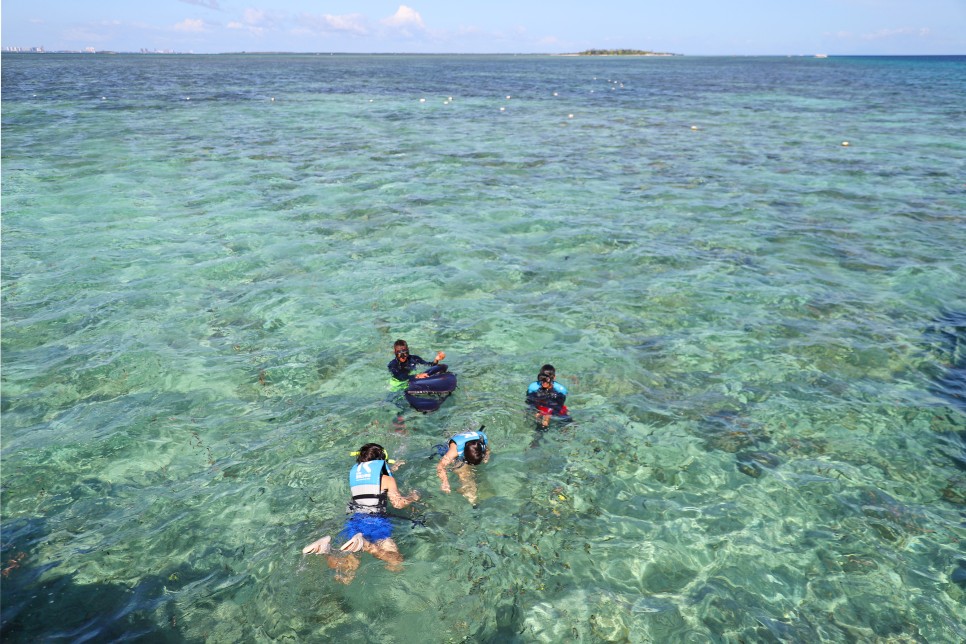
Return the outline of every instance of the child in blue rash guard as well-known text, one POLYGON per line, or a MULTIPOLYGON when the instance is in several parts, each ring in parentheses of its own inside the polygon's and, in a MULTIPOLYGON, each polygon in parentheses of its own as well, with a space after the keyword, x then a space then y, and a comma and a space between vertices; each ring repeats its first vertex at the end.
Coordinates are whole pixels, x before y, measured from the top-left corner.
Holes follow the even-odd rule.
POLYGON ((536 381, 529 385, 526 396, 526 403, 536 409, 536 418, 544 427, 548 426, 552 416, 568 416, 568 410, 565 403, 568 392, 566 388, 555 381, 555 368, 549 364, 545 364, 541 368, 536 381))
POLYGON ((336 579, 347 585, 351 582, 360 563, 358 558, 352 554, 362 550, 386 562, 388 570, 400 571, 403 559, 392 537, 392 525, 387 514, 387 500, 396 508, 402 508, 420 499, 416 490, 406 496, 401 496, 389 465, 389 461, 386 451, 380 444, 368 443, 360 448, 356 462, 349 472, 350 490, 352 497, 346 509, 350 515, 340 535, 348 540, 339 549, 348 555, 338 558, 330 551, 331 536, 326 536, 303 548, 303 554, 326 554, 328 566, 336 571, 336 579))
POLYGON ((451 490, 446 469, 450 464, 456 462, 455 470, 461 483, 461 492, 472 505, 477 503, 477 487, 471 468, 462 465, 475 465, 488 462, 490 454, 487 438, 481 425, 479 430, 461 432, 453 436, 448 442, 446 451, 437 465, 437 474, 441 482, 441 490, 449 494, 451 490))
POLYGON ((393 380, 392 389, 404 388, 412 376, 419 379, 446 372, 448 368, 446 364, 440 364, 445 357, 445 353, 441 351, 437 353, 433 362, 428 362, 416 355, 410 354, 407 342, 401 339, 397 339, 393 347, 395 358, 387 365, 393 380), (431 368, 414 376, 412 372, 422 365, 426 365, 431 368))

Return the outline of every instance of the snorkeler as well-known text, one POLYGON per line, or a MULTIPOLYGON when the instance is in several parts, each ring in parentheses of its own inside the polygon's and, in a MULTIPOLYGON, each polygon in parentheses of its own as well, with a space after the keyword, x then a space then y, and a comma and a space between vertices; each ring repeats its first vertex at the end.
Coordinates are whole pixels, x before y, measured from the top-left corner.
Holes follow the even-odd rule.
POLYGON ((541 368, 536 381, 529 385, 526 396, 526 403, 536 410, 536 419, 546 428, 553 416, 569 419, 569 414, 565 403, 568 392, 566 388, 555 381, 555 368, 549 364, 545 364, 541 368))
POLYGON ((407 342, 401 339, 396 339, 393 349, 395 357, 387 366, 394 381, 394 388, 406 385, 411 377, 419 379, 446 372, 448 368, 446 364, 440 364, 446 354, 441 351, 437 353, 433 362, 428 362, 416 355, 410 354, 407 342), (412 372, 420 365, 427 365, 431 368, 414 376, 412 372))
POLYGON ((441 483, 441 491, 449 493, 451 490, 446 469, 451 463, 456 462, 455 470, 461 483, 460 491, 470 503, 475 505, 477 501, 477 488, 472 469, 463 465, 475 465, 488 462, 490 454, 487 438, 481 426, 477 431, 465 431, 452 436, 448 442, 446 450, 438 464, 436 470, 441 483))
MULTIPOLYGON (((445 396, 431 396, 430 400, 418 399, 413 399, 409 394, 408 390, 413 383, 413 379, 423 380, 431 376, 446 374, 448 370, 447 365, 441 363, 446 354, 442 351, 438 351, 433 362, 428 362, 419 356, 410 354, 407 342, 401 339, 396 339, 393 349, 395 357, 387 366, 391 375, 389 383, 390 392, 408 391, 405 400, 400 396, 394 397, 394 402, 399 409, 393 421, 393 426, 398 430, 404 429, 405 423, 403 412, 407 404, 421 411, 432 411, 438 408, 445 396), (423 364, 431 367, 423 372, 412 375, 414 371, 423 364)), ((455 377, 451 377, 452 386, 444 391, 451 392, 455 387, 455 377)), ((431 391, 441 391, 435 388, 431 391)))
POLYGON ((419 494, 415 490, 405 497, 401 495, 390 469, 387 452, 382 446, 374 443, 367 443, 360 448, 355 465, 349 471, 349 481, 352 498, 347 507, 347 512, 352 513, 340 535, 348 540, 339 549, 347 555, 339 557, 331 552, 331 536, 325 536, 302 549, 303 554, 326 554, 328 566, 336 571, 336 579, 347 585, 351 582, 360 563, 353 553, 364 551, 386 562, 389 571, 399 572, 403 559, 392 537, 392 525, 387 512, 387 499, 396 508, 403 508, 419 499, 419 494))

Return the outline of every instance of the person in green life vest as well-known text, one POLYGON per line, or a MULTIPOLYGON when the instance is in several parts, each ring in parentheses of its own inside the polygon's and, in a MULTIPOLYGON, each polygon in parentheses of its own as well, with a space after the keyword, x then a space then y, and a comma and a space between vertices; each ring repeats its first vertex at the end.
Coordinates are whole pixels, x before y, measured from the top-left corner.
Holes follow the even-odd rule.
POLYGON ((407 341, 400 339, 396 339, 393 349, 395 357, 387 366, 392 377, 394 389, 401 385, 403 389, 411 377, 419 379, 446 372, 448 368, 446 364, 440 364, 447 354, 441 351, 437 353, 433 361, 429 362, 418 356, 410 353, 407 341), (413 371, 424 364, 431 368, 419 374, 413 375, 413 371))
MULTIPOLYGON (((447 355, 441 351, 437 352, 434 361, 429 362, 417 355, 410 354, 408 344, 404 339, 397 339, 394 344, 393 349, 395 357, 387 366, 391 375, 389 389, 394 392, 405 390, 408 386, 411 378, 422 379, 441 373, 445 373, 448 369, 447 365, 440 363, 447 355), (424 365, 431 367, 424 372, 413 374, 419 367, 424 365)), ((396 399, 396 405, 400 408, 393 421, 393 425, 398 429, 402 429, 404 424, 403 410, 407 407, 401 399, 396 399)))

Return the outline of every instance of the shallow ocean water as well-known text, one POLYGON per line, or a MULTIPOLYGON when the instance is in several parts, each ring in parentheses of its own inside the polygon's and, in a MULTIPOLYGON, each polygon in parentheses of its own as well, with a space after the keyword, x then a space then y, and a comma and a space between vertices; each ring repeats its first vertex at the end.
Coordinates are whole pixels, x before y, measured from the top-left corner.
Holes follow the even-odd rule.
POLYGON ((531 56, 105 56, 3 55, 2 78, 2 635, 8 641, 753 641, 961 641, 966 638, 966 110, 966 58, 578 58, 531 56), (342 528, 351 451, 371 440, 406 462, 397 474, 402 490, 420 489, 416 524, 400 519, 395 534, 406 565, 400 574, 365 556, 352 585, 338 584, 322 557, 302 557, 301 546, 342 528), (400 430, 385 371, 397 336, 426 358, 443 349, 461 387, 435 414, 408 413, 400 430), (491 462, 477 471, 480 504, 439 492, 431 447, 457 431, 483 424, 494 448, 491 462), (522 405, 523 393, 545 361, 555 365, 576 422, 538 433, 522 405))

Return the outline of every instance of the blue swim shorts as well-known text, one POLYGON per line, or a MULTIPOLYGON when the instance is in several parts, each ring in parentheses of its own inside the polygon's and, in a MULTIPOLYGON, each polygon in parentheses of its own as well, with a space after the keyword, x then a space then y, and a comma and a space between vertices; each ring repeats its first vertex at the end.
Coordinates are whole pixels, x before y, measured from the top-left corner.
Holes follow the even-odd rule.
POLYGON ((344 529, 340 532, 340 536, 345 539, 350 539, 355 533, 362 533, 364 538, 371 543, 375 543, 392 536, 392 525, 389 517, 372 514, 360 513, 356 513, 347 519, 344 529))

